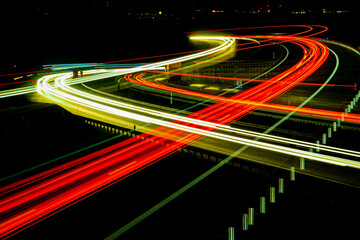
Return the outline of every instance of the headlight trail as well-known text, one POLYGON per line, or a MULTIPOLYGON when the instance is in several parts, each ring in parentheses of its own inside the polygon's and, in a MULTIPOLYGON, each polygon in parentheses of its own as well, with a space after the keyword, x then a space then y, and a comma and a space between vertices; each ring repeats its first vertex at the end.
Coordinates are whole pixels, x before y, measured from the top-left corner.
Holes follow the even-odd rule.
MULTIPOLYGON (((117 105, 109 100, 104 99, 97 96, 85 94, 66 85, 108 77, 139 72, 153 68, 210 55, 223 51, 227 51, 236 41, 232 38, 211 37, 211 40, 223 42, 219 46, 213 49, 174 59, 132 68, 121 72, 114 71, 92 76, 88 76, 68 82, 66 80, 72 74, 61 74, 46 76, 39 80, 37 88, 39 93, 55 102, 80 111, 112 117, 121 117, 154 124, 159 126, 147 132, 43 172, 0 189, 0 194, 5 195, 0 204, 0 237, 7 237, 101 190, 163 158, 205 136, 235 143, 242 144, 279 153, 311 159, 315 161, 347 167, 360 168, 360 163, 352 160, 315 153, 270 143, 256 141, 215 131, 220 129, 224 131, 233 130, 224 126, 258 108, 261 104, 265 104, 296 86, 318 69, 325 61, 329 52, 324 44, 311 39, 287 36, 281 37, 276 35, 276 39, 293 42, 303 50, 304 56, 300 61, 290 68, 267 82, 262 83, 230 98, 233 101, 222 101, 182 118, 176 118, 175 122, 172 115, 161 115, 172 121, 161 120, 152 116, 160 113, 154 111, 143 114, 144 109, 138 108, 134 111, 124 110, 125 105, 117 105), (258 104, 245 104, 241 101, 253 102, 258 104)), ((287 139, 269 136, 274 141, 282 142, 287 139)), ((254 133, 238 130, 243 135, 254 133)), ((350 151, 346 154, 359 154, 350 151)), ((305 143, 297 141, 299 145, 305 143)))
MULTIPOLYGON (((182 117, 142 108, 127 104, 119 104, 114 101, 89 94, 83 94, 79 91, 68 87, 63 88, 83 97, 82 100, 79 98, 75 98, 71 95, 66 94, 59 92, 54 94, 61 94, 63 98, 72 98, 77 101, 82 102, 82 104, 96 109, 96 110, 100 109, 109 113, 124 117, 128 117, 134 120, 141 120, 148 123, 153 123, 158 125, 180 130, 201 135, 229 141, 236 143, 257 147, 269 150, 277 151, 282 153, 286 152, 295 154, 294 156, 310 158, 309 159, 327 162, 343 166, 358 168, 360 163, 344 159, 330 160, 332 156, 327 156, 323 159, 315 156, 323 154, 312 153, 305 151, 298 150, 293 151, 291 148, 285 147, 278 148, 278 145, 263 143, 259 142, 237 137, 195 128, 198 126, 226 131, 236 132, 251 137, 261 137, 261 138, 278 142, 296 144, 308 148, 317 148, 317 145, 312 143, 264 134, 254 133, 254 132, 231 128, 225 125, 214 123, 196 119, 192 119, 188 117, 182 117), (133 109, 142 112, 148 113, 173 120, 176 119, 176 123, 157 119, 152 117, 147 117, 141 114, 133 114, 126 111, 122 111, 115 108, 109 108, 105 106, 95 105, 93 101, 84 100, 84 96, 89 99, 95 99, 106 104, 124 107, 128 109, 133 109), (188 124, 195 125, 195 127, 190 127, 178 124, 182 122, 184 124, 188 124)), ((360 157, 360 153, 359 152, 322 145, 320 149, 334 153, 357 157, 360 157)), ((57 79, 59 81, 64 83, 64 80, 70 76, 65 75, 57 79)))
MULTIPOLYGON (((245 104, 253 104, 263 108, 288 112, 297 111, 295 112, 333 119, 341 119, 342 121, 360 123, 360 115, 351 113, 346 114, 337 112, 319 109, 299 108, 291 106, 275 104, 269 104, 257 102, 235 100, 233 99, 229 99, 219 96, 214 96, 209 94, 197 93, 175 88, 167 87, 166 90, 183 94, 201 97, 221 101, 232 101, 245 104)), ((118 75, 122 73, 127 74, 151 69, 174 62, 175 60, 168 61, 152 64, 147 64, 133 70, 120 69, 111 71, 110 75, 91 76, 79 79, 76 81, 71 82, 71 84, 75 84, 79 82, 85 82, 118 75)), ((24 88, 13 89, 0 92, 0 98, 34 92, 36 89, 33 87, 26 87, 24 88)), ((283 42, 292 42, 288 39, 297 34, 284 37, 282 36, 256 36, 236 37, 244 39, 246 38, 251 39, 255 37, 260 38, 268 38, 273 40, 276 39, 283 42)), ((206 49, 205 53, 197 53, 191 56, 195 58, 202 54, 206 55, 214 52, 206 49)), ((163 85, 160 87, 152 83, 151 87, 160 88, 164 89, 163 85)), ((179 58, 175 61, 182 61, 187 58, 185 57, 179 58)), ((301 34, 309 32, 307 31, 313 29, 310 25, 308 29, 301 34)), ((300 82, 299 84, 312 85, 317 85, 313 84, 300 82)), ((304 25, 295 25, 295 27, 308 27, 304 25)), ((192 39, 204 39, 204 37, 195 37, 192 39)), ((219 40, 219 37, 212 37, 212 39, 219 40)), ((291 27, 289 26, 276 26, 279 27, 291 27)), ((273 80, 268 80, 270 84, 273 80)), ((308 54, 305 48, 305 54, 308 54)), ((258 80, 249 80, 252 81, 260 81, 258 80)), ((326 31, 325 27, 322 31, 326 31)), ((262 27, 254 27, 257 28, 264 28, 262 27)), ((265 28, 271 28, 270 26, 265 28)), ((320 26, 316 26, 319 27, 324 27, 320 26)))
MULTIPOLYGON (((342 121, 356 123, 360 123, 360 114, 348 113, 319 109, 309 108, 304 107, 300 108, 292 106, 277 104, 262 103, 245 100, 236 100, 228 98, 221 96, 215 96, 215 95, 192 91, 164 85, 159 83, 147 81, 148 80, 143 79, 144 74, 138 74, 133 77, 130 75, 126 75, 125 79, 134 83, 163 90, 174 92, 181 94, 203 98, 211 99, 214 101, 224 101, 238 103, 242 104, 255 105, 258 107, 266 109, 282 111, 286 112, 290 112, 294 111, 298 113, 310 115, 335 120, 341 119, 342 121)), ((325 85, 333 87, 335 86, 348 87, 355 87, 350 85, 336 85, 329 84, 325 85)), ((323 84, 303 83, 299 83, 300 86, 302 84, 307 85, 320 86, 323 84)), ((261 81, 263 80, 250 80, 248 81, 268 82, 273 80, 261 81)), ((151 71, 149 72, 162 73, 158 71, 151 71)), ((169 74, 178 74, 176 73, 166 73, 169 74)), ((217 76, 209 76, 215 78, 217 76)))
MULTIPOLYGON (((196 53, 194 53, 181 57, 176 58, 171 60, 163 61, 155 63, 146 64, 136 67, 128 69, 119 69, 111 71, 104 73, 100 76, 83 77, 80 82, 94 81, 95 80, 102 79, 108 77, 112 77, 125 74, 133 73, 146 70, 154 70, 165 65, 189 60, 210 55, 224 50, 229 47, 233 44, 235 40, 230 38, 218 37, 210 37, 207 39, 211 39, 214 41, 221 41, 224 43, 216 47, 205 50, 191 51, 196 53)), ((22 87, 8 90, 0 91, 0 98, 10 97, 25 94, 36 92, 36 86, 29 86, 27 87, 22 87)), ((79 83, 79 81, 74 81, 73 84, 79 83)), ((173 55, 181 54, 182 53, 177 53, 173 55)), ((44 72, 42 71, 34 71, 37 72, 44 72)), ((7 76, 6 74, 0 76, 7 76)), ((43 71, 49 71, 48 69, 43 71)), ((152 56, 148 58, 153 58, 152 56)), ((25 74, 24 72, 20 74, 25 74)), ((13 73, 9 75, 14 75, 13 73)))
MULTIPOLYGON (((202 78, 219 79, 224 80, 235 81, 239 80, 245 82, 257 82, 261 83, 266 82, 271 80, 250 79, 245 78, 229 77, 209 75, 205 75, 193 74, 177 72, 169 72, 163 71, 150 70, 145 72, 152 73, 164 74, 179 76, 187 76, 197 78, 202 78)), ((355 88, 355 85, 341 84, 328 84, 325 86, 330 87, 340 87, 355 88)), ((298 85, 311 86, 320 86, 323 84, 319 83, 311 83, 303 82, 298 84, 298 85)))
MULTIPOLYGON (((3 213, 0 219, 0 237, 8 236, 23 228, 28 226, 57 210, 57 209, 66 207, 84 197, 92 194, 109 184, 116 182, 128 175, 134 173, 142 168, 159 160, 183 145, 181 142, 174 144, 172 148, 158 148, 157 143, 150 143, 136 139, 115 145, 114 149, 109 148, 102 150, 97 154, 77 160, 70 164, 56 168, 30 180, 33 186, 27 189, 28 194, 17 193, 13 196, 7 198, 0 203, 1 212, 3 213), (39 202, 39 197, 44 195, 55 196, 39 202), (65 169, 72 169, 71 172, 60 174, 65 169), (85 165, 79 166, 78 162, 88 162, 85 165), (142 157, 142 161, 134 160, 134 158, 142 157), (54 171, 58 177, 54 179, 54 171)), ((222 38, 224 43, 213 49, 188 56, 162 62, 134 68, 129 72, 134 72, 180 61, 184 61, 212 54, 216 52, 221 51, 229 47, 233 44, 234 40, 222 38)), ((40 84, 47 81, 53 76, 48 76, 39 80, 38 90, 44 94, 54 88, 51 84, 42 85, 40 84)), ((102 76, 114 76, 119 75, 119 72, 112 74, 102 74, 102 76)), ((62 95, 66 98, 72 99, 72 96, 62 95)), ((62 75, 58 75, 54 77, 65 77, 62 75)), ((216 40, 222 40, 219 38, 212 38, 216 40)), ((26 179, 24 182, 29 183, 26 179)))
MULTIPOLYGON (((277 28, 302 28, 307 29, 290 35, 288 36, 295 36, 308 33, 313 31, 314 27, 321 28, 323 29, 321 31, 312 33, 307 35, 308 37, 314 35, 319 34, 327 30, 327 27, 312 25, 314 26, 304 25, 285 25, 283 26, 277 26, 255 27, 241 28, 225 29, 233 31, 236 30, 254 29, 277 28)), ((98 66, 122 62, 128 62, 138 60, 151 59, 161 57, 165 57, 184 54, 195 53, 201 52, 205 50, 195 50, 191 51, 176 53, 154 56, 137 58, 105 62, 100 64, 94 64, 94 66, 98 66)), ((36 86, 30 86, 28 87, 22 87, 15 89, 0 91, 0 98, 10 97, 25 94, 36 92, 36 86)), ((26 72, 16 73, 4 74, 0 75, 0 77, 9 76, 22 75, 32 73, 46 72, 50 72, 50 69, 45 69, 45 70, 26 72)), ((241 46, 241 45, 245 46, 252 43, 245 43, 237 44, 237 46, 241 46)), ((13 82, 8 83, 3 84, 5 85, 12 84, 17 84, 13 82)), ((259 42, 265 42, 270 41, 266 39, 259 42)), ((213 32, 211 31, 201 31, 204 32, 213 32)), ((213 30, 216 31, 221 31, 219 30, 213 30)), ((32 81, 37 81, 35 80, 29 80, 32 81)), ((239 38, 238 36, 234 38, 239 38)), ((206 50, 211 50, 210 48, 206 50)), ((190 32, 187 34, 191 34, 190 32)), ((198 33, 200 32, 195 32, 198 33)), ((245 37, 240 37, 243 38, 245 37)), ((147 68, 143 69, 144 70, 147 68)))
MULTIPOLYGON (((70 93, 81 97, 85 99, 90 99, 113 106, 123 108, 134 111, 138 112, 140 114, 153 116, 151 117, 163 118, 174 121, 185 123, 189 123, 203 127, 207 127, 227 132, 234 133, 245 136, 251 138, 258 138, 284 144, 293 144, 305 148, 310 148, 317 149, 331 153, 334 153, 342 155, 356 157, 360 157, 360 152, 350 150, 346 149, 333 147, 326 145, 320 145, 313 143, 273 135, 257 133, 257 132, 240 129, 231 127, 227 125, 220 124, 192 118, 179 116, 180 115, 171 114, 160 111, 147 108, 141 107, 126 103, 113 100, 95 95, 84 92, 71 87, 66 84, 66 77, 62 78, 58 78, 59 83, 58 85, 65 91, 70 93)), ((166 122, 161 122, 156 124, 165 126, 166 122)))

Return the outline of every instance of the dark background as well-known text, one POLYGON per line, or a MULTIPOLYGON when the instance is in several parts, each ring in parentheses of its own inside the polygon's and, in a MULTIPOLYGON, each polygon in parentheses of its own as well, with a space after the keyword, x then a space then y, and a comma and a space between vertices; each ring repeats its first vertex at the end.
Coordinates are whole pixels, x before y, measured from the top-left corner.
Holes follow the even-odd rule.
POLYGON ((191 47, 184 32, 199 30, 238 27, 295 24, 318 24, 328 26, 330 31, 321 37, 342 41, 356 47, 360 46, 360 42, 357 31, 360 18, 358 17, 359 11, 354 1, 346 0, 309 1, 271 0, 239 1, 220 1, 214 2, 202 0, 168 1, 131 1, 109 0, 57 0, 47 1, 43 0, 27 1, 2 1, 0 10, 1 36, 0 74, 40 70, 43 64, 58 63, 91 62, 101 62, 155 55, 165 53, 190 50, 191 47))
MULTIPOLYGON (((296 24, 317 24, 329 27, 329 31, 320 37, 341 41, 356 47, 360 46, 358 30, 359 12, 354 1, 317 1, 272 0, 238 1, 174 1, 73 0, 51 0, 19 1, 13 0, 0 2, 1 46, 0 51, 0 74, 41 70, 43 64, 57 63, 100 62, 156 55, 190 50, 195 47, 188 39, 185 32, 198 30, 256 26, 296 24)), ((168 161, 157 169, 150 168, 139 173, 136 177, 123 182, 73 207, 54 216, 17 235, 19 239, 51 239, 74 239, 74 228, 78 237, 91 239, 104 237, 132 219, 134 214, 140 214, 210 167, 208 162, 197 162, 198 167, 192 165, 191 172, 186 178, 182 173, 190 168, 183 161, 194 162, 189 156, 176 156, 172 159, 179 162, 168 161), (133 189, 139 189, 135 194, 133 189), (116 216, 120 212, 122 217, 116 216), (170 177, 176 180, 169 181, 170 177)), ((265 194, 268 187, 267 183, 276 184, 277 177, 288 177, 288 172, 277 172, 270 181, 267 176, 254 176, 241 170, 224 167, 220 172, 212 176, 208 185, 200 185, 183 197, 184 202, 179 202, 154 216, 128 234, 142 240, 152 230, 155 237, 162 227, 182 226, 182 218, 174 217, 171 223, 169 216, 187 215, 193 227, 200 223, 199 229, 210 229, 207 234, 225 238, 227 227, 235 223, 240 226, 241 213, 246 211, 242 206, 250 206, 246 201, 259 203, 253 191, 260 191, 265 194), (233 190, 246 188, 249 181, 252 188, 244 194, 247 198, 233 190), (207 211, 214 206, 222 206, 214 214, 207 211), (213 195, 215 183, 217 184, 217 195, 213 195), (224 198, 230 192, 234 198, 224 198), (191 212, 198 211, 197 215, 191 212)), ((297 176, 297 181, 311 188, 306 188, 293 183, 286 189, 287 195, 276 200, 282 204, 269 209, 269 214, 261 218, 256 218, 256 228, 263 230, 256 233, 260 238, 271 233, 279 234, 279 226, 285 226, 282 231, 286 230, 283 237, 276 235, 280 239, 284 239, 303 230, 300 235, 307 236, 315 232, 330 240, 333 232, 348 234, 353 237, 356 232, 356 221, 350 223, 350 214, 358 215, 357 202, 357 195, 343 186, 328 182, 315 184, 313 179, 303 179, 297 176)), ((34 156, 37 149, 25 138, 18 140, 15 134, 11 140, 8 135, 18 132, 30 137, 41 130, 45 132, 58 122, 65 124, 52 134, 60 139, 74 142, 74 148, 79 148, 75 143, 89 136, 75 132, 92 134, 99 139, 102 135, 74 117, 70 118, 67 114, 56 109, 47 111, 41 108, 41 114, 37 112, 27 115, 17 111, 18 116, 2 122, 8 134, 3 134, 9 142, 27 146, 22 154, 28 156, 32 148, 34 156), (79 137, 70 137, 64 129, 79 137), (20 128, 20 123, 29 128, 20 128)), ((56 144, 49 140, 47 144, 59 148, 56 144)), ((0 78, 0 82, 10 80, 7 78, 0 78)), ((42 159, 32 158, 36 162, 42 159)), ((243 33, 239 31, 233 34, 243 33)))

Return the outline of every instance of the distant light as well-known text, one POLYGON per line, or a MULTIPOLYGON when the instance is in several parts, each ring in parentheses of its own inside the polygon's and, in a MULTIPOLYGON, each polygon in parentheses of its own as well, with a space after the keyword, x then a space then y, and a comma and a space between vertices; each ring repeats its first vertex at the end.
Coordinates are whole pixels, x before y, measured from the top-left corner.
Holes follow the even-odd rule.
POLYGON ((349 13, 349 11, 347 10, 337 10, 336 13, 339 14, 345 13, 349 13))
POLYGON ((189 86, 194 87, 202 87, 206 85, 204 84, 192 84, 189 86))
POLYGON ((159 15, 162 15, 162 11, 159 11, 159 15))
POLYGON ((211 90, 219 90, 219 88, 217 87, 208 87, 204 89, 211 90))
POLYGON ((226 89, 222 89, 222 91, 231 92, 239 92, 239 90, 234 88, 224 88, 226 89))
POLYGON ((15 77, 14 80, 17 80, 23 78, 23 76, 18 76, 20 77, 15 77))

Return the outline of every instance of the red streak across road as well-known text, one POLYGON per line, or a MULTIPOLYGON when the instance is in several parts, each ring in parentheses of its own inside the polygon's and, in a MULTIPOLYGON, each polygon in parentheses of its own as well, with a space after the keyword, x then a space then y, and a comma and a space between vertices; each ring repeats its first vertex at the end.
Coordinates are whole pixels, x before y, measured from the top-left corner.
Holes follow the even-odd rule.
MULTIPOLYGON (((82 157, 1 188, 0 193, 2 197, 0 204, 0 238, 8 237, 57 212, 105 188, 177 151, 203 136, 160 126, 150 131, 82 157)), ((234 121, 283 94, 302 82, 322 65, 326 59, 329 52, 324 44, 309 38, 290 36, 263 36, 263 38, 295 43, 302 48, 304 54, 302 59, 296 64, 279 75, 252 88, 227 99, 221 98, 219 102, 187 116, 188 117, 223 124, 228 124, 234 121), (257 103, 257 105, 251 104, 245 102, 257 103)), ((138 73, 134 78, 127 76, 128 80, 143 84, 152 87, 174 91, 161 84, 145 82, 138 73)), ((189 123, 176 121, 177 123, 210 131, 215 129, 199 126, 189 123)))

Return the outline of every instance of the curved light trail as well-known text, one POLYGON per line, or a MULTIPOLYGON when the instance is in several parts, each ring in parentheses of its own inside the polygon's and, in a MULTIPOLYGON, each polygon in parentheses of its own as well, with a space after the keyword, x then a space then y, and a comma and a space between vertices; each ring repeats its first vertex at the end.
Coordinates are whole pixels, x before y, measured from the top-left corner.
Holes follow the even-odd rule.
MULTIPOLYGON (((98 191, 109 184, 112 184, 129 174, 134 173, 147 165, 155 162, 176 150, 171 148, 162 149, 157 147, 157 143, 149 143, 142 141, 135 142, 131 140, 131 144, 127 143, 122 143, 121 154, 119 143, 115 147, 116 153, 108 155, 111 150, 107 149, 100 151, 98 160, 94 159, 94 154, 89 160, 86 156, 84 161, 90 161, 86 166, 77 166, 83 160, 76 160, 74 165, 68 164, 57 169, 65 170, 71 167, 75 167, 70 174, 66 172, 61 175, 55 174, 58 177, 47 179, 54 176, 54 169, 44 175, 42 173, 40 177, 31 177, 31 183, 37 182, 37 185, 25 189, 26 193, 21 191, 12 196, 3 199, 0 205, 2 216, 0 219, 0 237, 4 237, 13 234, 18 230, 22 229, 45 217, 50 215, 58 209, 68 206, 82 198, 98 191), (130 162, 135 158, 142 157, 141 161, 130 162), (141 149, 135 150, 142 145, 146 145, 146 149, 141 149), (45 195, 50 196, 45 198, 41 197, 45 195), (54 195, 55 192, 59 193, 54 195)), ((212 40, 224 42, 219 46, 209 50, 170 60, 138 67, 130 70, 127 72, 134 72, 156 67, 206 56, 218 52, 223 51, 234 43, 234 39, 213 37, 212 40)), ((39 80, 39 92, 54 89, 53 86, 47 85, 41 88, 41 82, 45 82, 53 77, 68 77, 62 74, 58 74, 54 76, 47 76, 39 80)), ((102 74, 100 78, 120 75, 119 72, 102 74)), ((2 192, 8 192, 7 187, 5 187, 2 192)), ((86 77, 80 79, 86 81, 86 77)), ((25 182, 30 183, 26 180, 20 182, 25 182)), ((18 189, 19 185, 14 188, 18 189)), ((91 80, 94 80, 93 75, 91 80)))
MULTIPOLYGON (((41 78, 38 82, 38 92, 51 100, 67 107, 108 116, 125 118, 157 125, 150 131, 48 170, 7 186, 0 188, 0 194, 4 196, 0 204, 0 237, 7 237, 97 192, 111 185, 205 136, 289 155, 301 157, 339 166, 346 167, 360 168, 360 163, 353 160, 322 154, 310 152, 280 145, 284 143, 290 143, 288 139, 229 127, 225 125, 246 115, 250 112, 274 99, 298 85, 319 68, 325 61, 329 53, 326 45, 313 39, 293 36, 268 36, 244 36, 250 38, 275 40, 281 42, 290 42, 300 47, 304 54, 302 59, 292 67, 268 81, 261 83, 250 89, 229 98, 218 98, 219 102, 185 117, 176 116, 157 111, 120 103, 108 99, 82 92, 71 87, 69 85, 125 74, 130 74, 171 64, 227 51, 234 46, 235 39, 230 37, 210 37, 209 40, 222 42, 218 47, 174 59, 127 69, 118 70, 67 81, 72 75, 67 73, 51 75, 41 78), (249 137, 259 137, 279 144, 256 141, 227 133, 232 132, 249 137)), ((320 145, 322 150, 347 156, 359 157, 359 152, 320 145)), ((171 91, 167 86, 144 81, 139 73, 135 79, 127 78, 142 84, 161 89, 171 91)), ((314 144, 293 140, 291 143, 304 147, 314 147, 314 144)))
MULTIPOLYGON (((85 99, 91 99, 108 105, 138 112, 139 116, 137 116, 136 120, 142 119, 141 120, 147 123, 155 123, 159 125, 170 127, 177 129, 187 131, 182 129, 182 125, 173 126, 168 125, 168 122, 160 119, 166 119, 179 122, 195 124, 196 126, 207 127, 230 133, 234 133, 251 138, 260 138, 263 140, 267 140, 283 144, 293 144, 300 147, 318 149, 322 151, 353 157, 360 157, 360 152, 350 150, 341 148, 338 148, 326 145, 321 145, 304 141, 272 135, 259 133, 257 132, 235 128, 227 125, 206 121, 188 117, 184 117, 174 114, 167 113, 157 110, 136 106, 135 105, 113 100, 84 92, 71 87, 66 84, 65 78, 71 76, 69 73, 68 75, 57 79, 59 87, 67 92, 85 99), (144 117, 149 114, 151 118, 144 117)), ((119 116, 123 116, 126 114, 119 114, 119 116)), ((208 136, 213 137, 210 132, 208 136)), ((236 142, 240 144, 240 140, 236 142)))

